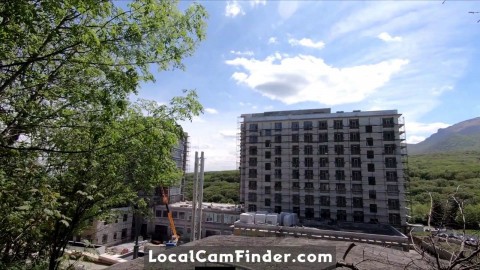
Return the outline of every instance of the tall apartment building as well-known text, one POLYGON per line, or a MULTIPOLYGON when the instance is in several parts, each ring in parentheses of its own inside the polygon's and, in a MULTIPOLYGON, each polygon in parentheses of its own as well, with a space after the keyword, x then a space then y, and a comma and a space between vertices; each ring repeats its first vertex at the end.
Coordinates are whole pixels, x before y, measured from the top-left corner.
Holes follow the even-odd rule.
POLYGON ((279 111, 241 115, 240 149, 241 199, 245 204, 245 209, 249 211, 292 212, 297 213, 300 219, 327 220, 335 220, 339 222, 380 223, 401 226, 406 224, 405 176, 403 162, 405 150, 403 126, 401 115, 396 110, 339 112, 332 114, 330 109, 314 109, 310 110, 279 111))

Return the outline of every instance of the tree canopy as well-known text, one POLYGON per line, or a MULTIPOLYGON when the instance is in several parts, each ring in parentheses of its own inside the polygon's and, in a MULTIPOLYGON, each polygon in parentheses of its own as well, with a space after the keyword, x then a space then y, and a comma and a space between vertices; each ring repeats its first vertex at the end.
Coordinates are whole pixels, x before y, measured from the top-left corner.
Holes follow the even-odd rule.
POLYGON ((179 173, 171 157, 171 149, 184 134, 177 121, 190 119, 203 111, 195 91, 185 91, 184 96, 173 98, 169 105, 159 105, 155 102, 145 100, 131 104, 128 97, 136 92, 141 82, 154 80, 151 70, 154 66, 161 70, 183 68, 182 59, 192 54, 200 41, 205 38, 206 12, 201 5, 193 4, 183 10, 179 10, 177 1, 163 0, 135 0, 124 10, 112 1, 82 0, 49 0, 35 1, 1 1, 0 9, 0 225, 0 268, 20 266, 28 268, 47 262, 49 269, 59 268, 59 260, 68 241, 85 227, 91 219, 106 215, 112 206, 134 204, 145 207, 148 203, 137 196, 139 191, 147 193, 157 186, 170 184, 179 179, 179 173))

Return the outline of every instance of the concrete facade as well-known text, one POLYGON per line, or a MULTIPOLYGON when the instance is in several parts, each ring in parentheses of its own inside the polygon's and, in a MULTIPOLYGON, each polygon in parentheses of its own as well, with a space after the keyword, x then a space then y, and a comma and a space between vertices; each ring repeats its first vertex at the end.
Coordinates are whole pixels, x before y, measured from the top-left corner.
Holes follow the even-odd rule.
MULTIPOLYGON (((239 205, 215 203, 203 203, 202 218, 202 238, 214 235, 231 235, 233 232, 233 223, 239 219, 242 209, 239 205)), ((192 203, 188 201, 184 202, 179 202, 169 205, 169 208, 172 214, 177 232, 180 236, 180 241, 186 242, 190 241, 192 210, 192 203)), ((167 215, 166 209, 164 205, 157 205, 155 208, 155 218, 151 220, 148 226, 148 232, 152 237, 153 239, 165 241, 169 240, 171 236, 171 231, 167 215)))
POLYGON ((396 110, 343 112, 331 113, 330 109, 309 110, 283 111, 241 115, 240 148, 241 198, 247 211, 294 212, 303 220, 309 220, 390 224, 398 227, 406 225, 405 179, 403 162, 406 157, 402 117, 396 110))

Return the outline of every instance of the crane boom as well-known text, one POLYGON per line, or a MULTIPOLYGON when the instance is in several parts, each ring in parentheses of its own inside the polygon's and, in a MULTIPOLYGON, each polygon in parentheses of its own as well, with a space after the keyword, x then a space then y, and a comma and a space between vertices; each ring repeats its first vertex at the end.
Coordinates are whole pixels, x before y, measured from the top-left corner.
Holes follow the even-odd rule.
POLYGON ((179 237, 177 233, 173 218, 171 211, 169 209, 169 202, 168 197, 162 186, 160 189, 162 194, 163 200, 164 205, 165 203, 167 214, 167 216, 169 220, 170 226, 172 233, 172 240, 170 241, 169 242, 171 246, 176 246, 178 241, 179 237))

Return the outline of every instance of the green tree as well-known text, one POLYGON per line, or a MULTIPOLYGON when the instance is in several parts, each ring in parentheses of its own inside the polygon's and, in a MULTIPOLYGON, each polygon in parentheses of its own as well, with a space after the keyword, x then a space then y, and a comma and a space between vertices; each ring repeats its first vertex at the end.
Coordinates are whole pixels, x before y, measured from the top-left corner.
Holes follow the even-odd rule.
POLYGON ((142 81, 152 81, 151 66, 155 65, 160 70, 183 68, 182 59, 192 54, 198 43, 205 37, 206 13, 202 6, 195 4, 182 11, 177 8, 177 1, 143 0, 132 1, 125 10, 109 1, 83 0, 50 1, 17 0, 0 2, 0 225, 0 268, 9 268, 31 262, 27 267, 34 267, 47 259, 50 270, 58 268, 64 248, 69 239, 83 229, 91 218, 103 217, 112 206, 131 204, 146 206, 149 202, 138 199, 137 191, 150 192, 154 186, 170 184, 178 178, 178 172, 170 158, 170 149, 184 133, 176 121, 188 119, 202 111, 195 92, 189 92, 183 97, 174 98, 168 107, 145 101, 129 106, 128 99, 142 81))

